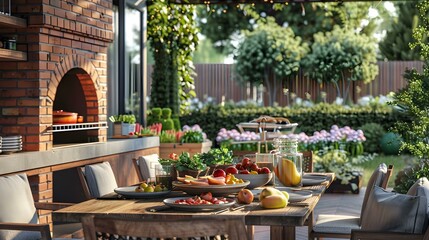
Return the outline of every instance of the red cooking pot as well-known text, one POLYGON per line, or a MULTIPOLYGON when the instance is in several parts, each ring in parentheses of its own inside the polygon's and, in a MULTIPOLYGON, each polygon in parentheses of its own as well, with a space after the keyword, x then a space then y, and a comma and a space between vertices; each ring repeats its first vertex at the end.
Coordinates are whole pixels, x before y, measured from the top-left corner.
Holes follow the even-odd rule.
POLYGON ((63 110, 53 111, 53 124, 76 124, 77 122, 77 118, 78 114, 77 113, 69 112, 64 112, 63 110))

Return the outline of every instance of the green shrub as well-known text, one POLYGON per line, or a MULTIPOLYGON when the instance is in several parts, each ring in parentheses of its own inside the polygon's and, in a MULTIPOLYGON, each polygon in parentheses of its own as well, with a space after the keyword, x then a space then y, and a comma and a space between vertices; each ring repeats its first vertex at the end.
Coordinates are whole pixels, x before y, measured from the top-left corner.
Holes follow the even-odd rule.
POLYGON ((167 119, 171 118, 172 110, 169 108, 163 108, 162 111, 162 117, 163 119, 167 119))
POLYGON ((237 129, 236 124, 252 120, 262 115, 287 117, 291 122, 299 124, 295 133, 304 132, 307 134, 311 134, 322 129, 327 129, 334 125, 338 125, 339 127, 346 126, 356 129, 369 122, 381 124, 387 131, 396 122, 400 120, 405 122, 410 120, 408 115, 398 114, 389 107, 380 108, 382 107, 373 108, 369 106, 347 108, 343 106, 332 104, 321 103, 309 108, 303 108, 293 109, 285 107, 268 107, 246 108, 225 108, 221 106, 215 106, 211 105, 201 110, 195 111, 181 116, 180 120, 182 124, 192 125, 198 124, 204 128, 207 135, 208 139, 215 139, 220 128, 233 129, 237 129))
POLYGON ((162 119, 161 121, 162 125, 162 129, 165 130, 174 130, 174 123, 172 119, 171 118, 169 119, 162 119))
POLYGON ((149 113, 148 116, 147 122, 147 126, 150 126, 156 123, 161 123, 161 119, 162 109, 160 108, 152 108, 149 113))
POLYGON ((429 178, 429 163, 426 161, 422 161, 421 163, 417 163, 410 167, 408 167, 398 172, 398 173, 395 179, 395 184, 394 191, 406 194, 409 189, 418 179, 422 177, 426 177, 429 178))
POLYGON ((366 139, 363 143, 364 148, 365 152, 372 153, 379 153, 381 149, 380 147, 380 143, 381 139, 385 133, 385 131, 382 125, 377 123, 367 123, 360 127, 360 128, 364 133, 364 135, 366 139))
POLYGON ((384 154, 389 155, 393 155, 398 154, 401 146, 401 141, 402 143, 400 136, 392 132, 387 132, 389 133, 384 134, 381 139, 380 144, 381 149, 384 154))

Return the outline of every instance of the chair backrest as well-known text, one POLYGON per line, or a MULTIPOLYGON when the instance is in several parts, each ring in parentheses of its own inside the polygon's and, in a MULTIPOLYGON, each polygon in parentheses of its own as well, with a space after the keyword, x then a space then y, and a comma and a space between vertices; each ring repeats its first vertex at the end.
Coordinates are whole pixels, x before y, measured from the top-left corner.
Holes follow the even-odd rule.
POLYGON ((148 155, 142 156, 133 159, 133 163, 137 173, 140 182, 149 180, 150 179, 154 180, 155 178, 155 166, 160 164, 158 154, 152 154, 148 155))
POLYGON ((394 166, 393 165, 389 165, 387 169, 387 171, 384 177, 383 181, 381 185, 382 188, 386 189, 388 185, 388 182, 390 178, 392 175, 394 166))
POLYGON ((101 197, 102 196, 113 192, 118 186, 113 171, 109 162, 103 162, 97 164, 87 165, 83 168, 81 167, 78 168, 78 174, 81 182, 85 197, 88 199, 101 197))
POLYGON ((311 151, 304 151, 303 153, 302 151, 303 157, 303 171, 308 173, 309 172, 313 172, 313 152, 311 151))
MULTIPOLYGON (((31 223, 35 224, 38 223, 38 217, 28 179, 26 174, 17 174, 8 176, 0 177, 0 194, 1 198, 0 203, 0 222, 19 223, 31 223)), ((41 239, 41 236, 40 232, 20 231, 0 230, 0 239, 41 239)))
POLYGON ((175 219, 124 219, 109 217, 101 217, 87 216, 82 219, 84 234, 86 240, 93 240, 100 239, 95 235, 105 234, 110 235, 115 234, 120 236, 124 236, 146 238, 154 238, 169 239, 175 237, 185 239, 193 237, 216 236, 228 235, 228 239, 232 240, 241 239, 247 239, 247 236, 243 217, 227 217, 215 215, 199 218, 175 219))
POLYGON ((373 186, 377 186, 385 188, 385 186, 387 186, 388 179, 389 179, 392 173, 393 169, 393 165, 389 165, 389 170, 386 164, 382 163, 376 168, 368 181, 368 182, 364 197, 361 210, 361 214, 360 218, 361 220, 370 194, 372 190, 373 186), (385 185, 384 187, 382 186, 385 185))

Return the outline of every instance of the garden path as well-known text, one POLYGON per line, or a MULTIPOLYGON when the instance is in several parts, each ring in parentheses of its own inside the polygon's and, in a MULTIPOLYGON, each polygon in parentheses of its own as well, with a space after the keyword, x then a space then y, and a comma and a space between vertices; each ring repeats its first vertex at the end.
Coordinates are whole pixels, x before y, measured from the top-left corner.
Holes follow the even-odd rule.
MULTIPOLYGON (((346 193, 344 194, 331 194, 333 193, 324 194, 317 205, 315 209, 315 217, 316 219, 318 214, 339 214, 359 216, 360 214, 361 207, 366 188, 362 187, 359 194, 351 194, 346 193)), ((269 240, 269 227, 261 226, 255 226, 255 233, 254 240, 269 240)), ((296 236, 296 240, 308 240, 307 227, 297 227, 296 236)), ((324 238, 326 240, 330 240, 334 238, 324 238)))

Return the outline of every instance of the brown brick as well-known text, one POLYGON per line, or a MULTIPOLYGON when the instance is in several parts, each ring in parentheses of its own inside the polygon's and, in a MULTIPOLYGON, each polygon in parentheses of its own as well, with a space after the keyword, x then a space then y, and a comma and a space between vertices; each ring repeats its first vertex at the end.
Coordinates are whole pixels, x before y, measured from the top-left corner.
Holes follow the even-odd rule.
POLYGON ((2 111, 2 115, 7 116, 18 116, 19 114, 19 108, 3 108, 2 111))

